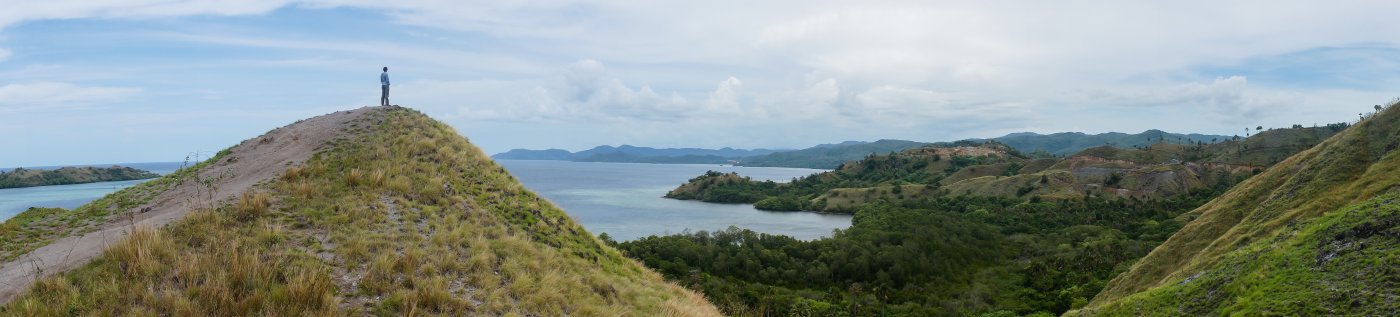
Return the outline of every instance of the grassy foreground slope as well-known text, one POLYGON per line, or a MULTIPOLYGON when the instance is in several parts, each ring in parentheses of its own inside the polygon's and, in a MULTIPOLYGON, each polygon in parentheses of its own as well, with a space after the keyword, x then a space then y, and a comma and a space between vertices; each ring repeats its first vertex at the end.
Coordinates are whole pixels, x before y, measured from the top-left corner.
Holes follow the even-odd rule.
POLYGON ((556 207, 522 187, 511 175, 447 126, 414 111, 400 108, 380 108, 360 119, 347 133, 301 165, 288 168, 282 175, 247 192, 234 202, 212 209, 199 210, 164 228, 139 228, 91 262, 75 270, 38 280, 27 293, 0 309, 4 315, 253 315, 276 316, 339 315, 492 315, 667 316, 718 315, 716 309, 697 294, 674 285, 598 241, 556 207))
POLYGON ((1316 146, 1291 157, 1239 185, 1217 199, 1180 217, 1192 221, 1128 270, 1110 282, 1085 309, 1071 314, 1141 315, 1262 314, 1305 315, 1325 314, 1390 315, 1400 313, 1400 248, 1400 216, 1394 203, 1400 183, 1400 154, 1394 151, 1400 144, 1400 108, 1391 106, 1316 146))

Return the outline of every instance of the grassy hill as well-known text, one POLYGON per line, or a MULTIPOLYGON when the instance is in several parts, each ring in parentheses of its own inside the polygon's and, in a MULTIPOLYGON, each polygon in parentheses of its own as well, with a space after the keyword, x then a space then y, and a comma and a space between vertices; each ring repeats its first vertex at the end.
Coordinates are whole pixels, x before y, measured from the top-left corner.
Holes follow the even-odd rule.
MULTIPOLYGON (((25 293, 0 309, 4 315, 45 316, 92 315, 375 315, 660 316, 718 315, 717 310, 699 295, 664 281, 661 277, 599 241, 552 204, 522 187, 510 174, 449 127, 413 110, 394 107, 369 109, 302 163, 284 167, 276 176, 254 185, 231 201, 215 201, 160 229, 133 225, 131 233, 82 266, 37 281, 25 293)), ((240 152, 210 159, 226 163, 240 152)))
POLYGON ((1400 216, 1394 203, 1400 183, 1400 154, 1394 151, 1400 144, 1400 107, 1392 106, 1311 148, 1288 158, 1235 187, 1222 196, 1182 216, 1188 223, 1178 232, 1108 284, 1087 307, 1071 315, 1209 315, 1224 314, 1263 315, 1396 315, 1400 310, 1396 295, 1400 290, 1400 228, 1400 216))
POLYGON ((50 170, 28 169, 20 168, 10 171, 0 171, 0 189, 41 186, 90 183, 97 182, 148 179, 158 177, 160 175, 146 171, 129 167, 113 166, 109 167, 66 167, 50 170))

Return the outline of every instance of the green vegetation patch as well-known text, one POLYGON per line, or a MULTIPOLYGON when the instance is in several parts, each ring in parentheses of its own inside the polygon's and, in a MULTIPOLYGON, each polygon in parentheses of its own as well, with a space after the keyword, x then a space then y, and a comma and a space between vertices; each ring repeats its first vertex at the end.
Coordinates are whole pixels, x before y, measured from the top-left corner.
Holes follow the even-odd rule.
POLYGON ((1214 265, 1185 279, 1177 280, 1165 286, 1139 293, 1091 310, 1077 311, 1076 315, 1284 315, 1332 315, 1391 316, 1400 314, 1400 303, 1395 296, 1400 293, 1400 201, 1400 195, 1392 194, 1364 201, 1311 220, 1295 222, 1283 228, 1277 238, 1258 241, 1225 255, 1214 265))
MULTIPOLYGON (((975 196, 907 199, 902 201, 864 204, 855 210, 852 227, 835 231, 833 237, 807 241, 733 228, 721 231, 650 237, 619 243, 618 248, 677 282, 702 291, 728 314, 743 316, 952 316, 986 314, 1057 314, 1085 305, 1107 282, 1182 226, 1176 217, 1224 191, 1222 187, 1169 199, 1135 203, 1121 199, 1109 200, 1093 197, 1062 201, 1030 203, 1019 199, 975 196)), ((918 188, 909 184, 903 191, 907 193, 918 188)))

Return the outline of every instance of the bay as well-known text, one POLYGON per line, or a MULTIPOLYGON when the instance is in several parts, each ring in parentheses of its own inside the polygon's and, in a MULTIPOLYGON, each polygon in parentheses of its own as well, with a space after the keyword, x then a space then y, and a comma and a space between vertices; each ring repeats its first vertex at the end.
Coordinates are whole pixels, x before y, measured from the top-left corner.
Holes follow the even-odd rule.
MULTIPOLYGON (((125 188, 144 182, 149 180, 130 180, 126 181, 102 182, 82 184, 44 186, 19 188, 0 189, 0 221, 6 220, 31 207, 52 207, 72 209, 116 191, 125 188)), ((81 165, 86 166, 104 167, 115 165, 126 166, 140 169, 163 175, 171 173, 181 167, 183 163, 179 162, 157 162, 153 163, 131 163, 96 165, 81 165)), ((58 167, 24 167, 28 169, 55 169, 58 167)), ((14 168, 3 168, 5 172, 14 168)))
MULTIPOLYGON (((608 233, 614 240, 625 241, 653 235, 662 235, 702 230, 712 231, 734 226, 764 233, 786 235, 805 240, 829 236, 833 230, 850 227, 851 215, 823 214, 807 212, 777 212, 758 210, 747 204, 720 204, 662 198, 666 192, 707 171, 734 172, 759 180, 788 181, 795 178, 825 171, 814 169, 758 167, 743 167, 703 164, 659 164, 513 160, 497 161, 527 187, 563 209, 593 234, 608 233)), ((138 184, 147 180, 135 180, 82 184, 0 189, 0 222, 31 207, 55 207, 72 209, 121 189, 138 184)), ((180 162, 168 163, 140 163, 118 164, 147 170, 160 174, 168 174, 179 168, 180 162)))
POLYGON ((720 204, 662 198, 665 193, 690 179, 711 170, 727 173, 734 172, 759 180, 788 181, 795 178, 825 171, 814 169, 759 167, 743 167, 703 164, 667 164, 611 163, 521 160, 497 160, 527 187, 561 207, 593 234, 607 233, 619 242, 654 235, 661 235, 702 230, 713 231, 735 226, 765 233, 786 235, 805 240, 829 236, 833 230, 850 227, 851 215, 825 214, 806 212, 777 212, 758 210, 747 204, 720 204))

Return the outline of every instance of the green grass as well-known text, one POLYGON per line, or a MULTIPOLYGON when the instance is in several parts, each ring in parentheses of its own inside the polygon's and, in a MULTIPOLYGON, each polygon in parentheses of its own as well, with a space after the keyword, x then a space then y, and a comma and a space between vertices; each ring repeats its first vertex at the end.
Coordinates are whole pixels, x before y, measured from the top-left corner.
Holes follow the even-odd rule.
POLYGON ((717 310, 699 295, 672 284, 594 238, 559 209, 524 188, 511 176, 449 127, 411 110, 392 108, 373 112, 355 123, 354 134, 331 142, 330 147, 230 205, 197 212, 165 228, 138 231, 86 266, 39 281, 31 291, 0 310, 7 315, 262 315, 281 316, 356 315, 676 316, 717 315, 717 310))
POLYGON ((1345 315, 1380 316, 1400 314, 1400 304, 1396 294, 1400 294, 1400 204, 1395 203, 1400 195, 1390 194, 1349 206, 1317 218, 1296 222, 1283 228, 1277 237, 1253 243, 1226 254, 1214 265, 1186 279, 1174 280, 1170 284, 1132 295, 1097 308, 1073 313, 1101 315, 1345 315))
POLYGON ((31 208, 0 224, 0 261, 9 261, 62 237, 82 234, 93 231, 125 212, 132 212, 135 207, 147 204, 152 199, 161 193, 183 182, 194 181, 194 172, 212 164, 227 154, 225 150, 203 162, 184 168, 165 176, 138 184, 118 191, 71 210, 55 208, 31 208))

